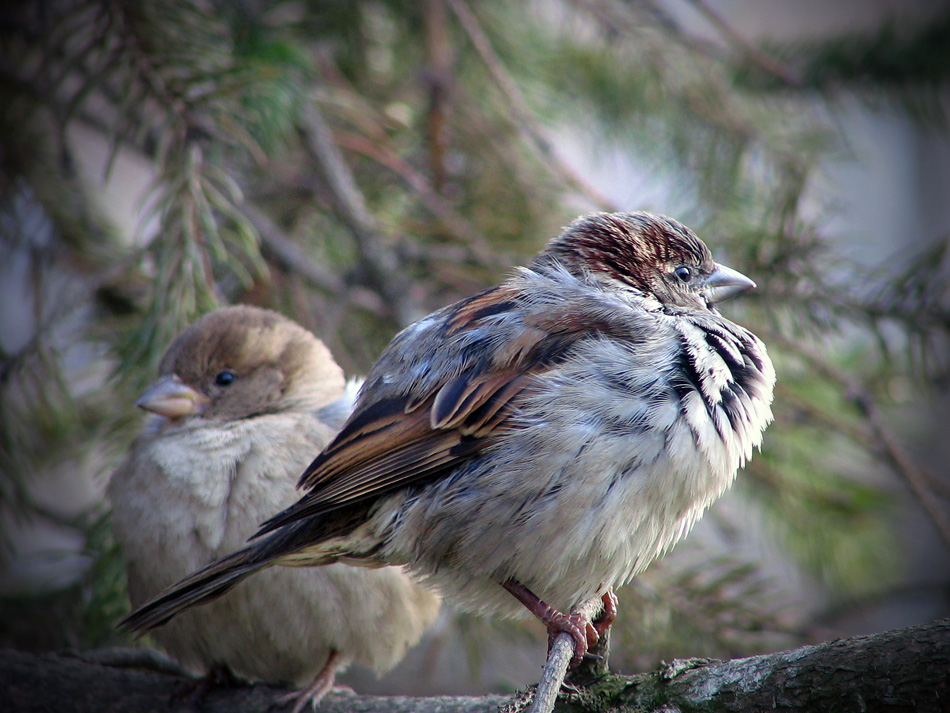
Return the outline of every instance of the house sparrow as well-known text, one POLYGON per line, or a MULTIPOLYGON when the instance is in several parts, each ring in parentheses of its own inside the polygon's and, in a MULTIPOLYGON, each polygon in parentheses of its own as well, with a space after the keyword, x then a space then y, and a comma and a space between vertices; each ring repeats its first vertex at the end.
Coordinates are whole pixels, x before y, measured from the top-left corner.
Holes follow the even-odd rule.
MULTIPOLYGON (((129 590, 133 605, 140 605, 180 578, 244 544, 263 519, 296 501, 296 476, 331 439, 350 412, 354 393, 324 344, 298 324, 271 311, 247 306, 222 308, 199 319, 172 343, 160 362, 159 379, 136 403, 154 414, 107 485, 115 536, 127 558, 129 590)), ((395 665, 434 619, 440 606, 436 595, 411 582, 400 568, 365 569, 339 564, 317 570, 276 568, 247 582, 207 607, 190 611, 154 634, 158 642, 184 665, 200 672, 223 666, 248 680, 291 681, 307 687, 295 695, 298 711, 306 701, 319 699, 333 684, 335 672, 353 660, 382 671, 395 665)))
POLYGON ((669 218, 643 213, 600 214, 578 218, 531 262, 501 284, 429 315, 396 335, 369 373, 348 422, 300 478, 304 497, 265 523, 248 546, 192 575, 124 620, 134 631, 156 627, 189 606, 216 597, 249 574, 274 564, 321 565, 339 561, 405 565, 436 585, 457 604, 474 611, 514 614, 524 605, 547 625, 551 637, 565 630, 575 639, 575 665, 610 623, 616 611, 612 588, 624 584, 683 537, 705 510, 729 486, 770 423, 774 370, 761 340, 719 314, 713 304, 755 286, 749 278, 714 262, 708 249, 688 228, 669 218), (595 596, 602 596, 606 612, 598 623, 565 611, 595 596))

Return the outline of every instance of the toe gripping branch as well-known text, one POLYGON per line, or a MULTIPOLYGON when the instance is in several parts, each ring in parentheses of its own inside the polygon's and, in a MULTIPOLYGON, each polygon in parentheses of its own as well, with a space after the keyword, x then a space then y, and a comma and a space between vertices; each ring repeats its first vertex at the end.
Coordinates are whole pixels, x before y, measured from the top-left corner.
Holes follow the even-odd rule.
POLYGON ((549 652, 557 635, 563 632, 570 634, 574 641, 574 652, 569 668, 576 667, 592 647, 607 633, 617 614, 617 599, 612 590, 607 590, 602 596, 604 607, 603 614, 593 622, 588 617, 578 613, 566 614, 550 606, 514 578, 504 582, 504 588, 544 623, 548 631, 548 644, 549 652))

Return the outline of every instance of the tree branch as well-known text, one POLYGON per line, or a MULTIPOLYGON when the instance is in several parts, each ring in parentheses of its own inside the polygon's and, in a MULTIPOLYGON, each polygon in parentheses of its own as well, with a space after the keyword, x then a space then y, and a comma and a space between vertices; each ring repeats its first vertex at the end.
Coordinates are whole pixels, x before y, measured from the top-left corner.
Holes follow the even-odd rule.
MULTIPOLYGON (((568 665, 574 653, 575 644, 571 635, 566 632, 561 632, 555 639, 548 654, 546 664, 536 690, 530 713, 549 713, 553 710, 559 693, 566 675, 568 665)), ((595 597, 574 608, 572 612, 580 613, 588 619, 592 619, 603 607, 601 597, 595 597)))
POLYGON ((605 196, 558 157, 553 145, 544 132, 514 81, 495 52, 475 16, 463 0, 447 0, 448 4, 458 19, 461 26, 487 68, 492 79, 499 88, 511 107, 515 125, 529 140, 544 161, 553 172, 560 176, 563 181, 586 197, 600 210, 616 210, 611 200, 605 196))
POLYGON ((372 282, 387 303, 392 306, 393 312, 400 324, 404 326, 423 316, 420 310, 408 297, 409 291, 396 254, 382 237, 375 220, 370 212, 350 170, 333 138, 331 131, 313 101, 307 103, 304 115, 306 127, 305 138, 332 195, 336 209, 356 241, 363 266, 372 282))
POLYGON ((499 256, 497 250, 493 250, 485 238, 439 194, 426 177, 405 160, 378 142, 356 134, 344 132, 334 132, 334 141, 341 147, 364 155, 397 174, 417 196, 422 204, 437 218, 441 221, 442 226, 464 243, 465 250, 481 264, 500 270, 510 266, 512 258, 499 256))
POLYGON ((343 279, 337 274, 312 261, 296 243, 287 235, 261 210, 246 202, 239 208, 260 235, 263 250, 284 267, 298 274, 314 287, 322 291, 337 295, 343 294, 346 290, 346 285, 343 279))
MULTIPOLYGON (((727 713, 766 710, 805 711, 812 713, 937 713, 945 710, 950 698, 950 618, 918 626, 874 635, 842 639, 788 651, 727 661, 676 660, 650 673, 628 676, 608 674, 588 687, 563 688, 557 701, 558 713, 707 712, 727 713)), ((41 654, 5 651, 0 652, 0 690, 4 691, 4 710, 97 713, 106 710, 121 710, 127 713, 194 712, 194 701, 173 698, 182 680, 162 664, 149 670, 104 665, 103 661, 118 659, 91 651, 83 655, 41 654)), ((331 694, 321 702, 321 713, 495 713, 501 705, 513 713, 526 710, 534 696, 527 692, 512 699, 503 696, 410 698, 331 694)), ((202 700, 203 713, 270 713, 276 699, 288 689, 260 684, 211 690, 202 700)))
POLYGON ((797 76, 789 69, 785 67, 754 45, 733 28, 723 17, 704 0, 691 0, 692 3, 725 38, 739 48, 750 62, 766 72, 778 78, 787 85, 796 88, 802 88, 801 78, 797 76))
POLYGON ((263 211, 245 201, 240 209, 242 213, 256 229, 261 239, 262 252, 274 260, 282 267, 297 274, 313 287, 341 299, 345 299, 377 316, 385 315, 387 310, 378 294, 362 287, 349 286, 344 279, 314 261, 282 230, 263 211))
POLYGON ((856 380, 837 369, 800 344, 792 342, 780 334, 773 334, 773 341, 779 341, 806 360, 818 373, 835 382, 842 388, 845 396, 861 410, 885 454, 897 472, 901 475, 945 542, 950 548, 950 520, 928 484, 933 481, 911 458, 884 418, 872 394, 856 380))

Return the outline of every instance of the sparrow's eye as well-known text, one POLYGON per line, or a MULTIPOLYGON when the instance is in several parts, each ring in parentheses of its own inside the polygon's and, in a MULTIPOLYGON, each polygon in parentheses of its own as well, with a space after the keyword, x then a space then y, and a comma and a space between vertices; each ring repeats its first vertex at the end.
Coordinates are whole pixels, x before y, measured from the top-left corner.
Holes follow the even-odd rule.
POLYGON ((688 283, 691 279, 693 275, 693 271, 689 266, 681 265, 674 270, 673 273, 680 281, 684 283, 688 283))
POLYGON ((228 386, 236 380, 237 376, 235 373, 229 370, 224 370, 216 375, 214 383, 219 386, 228 386))

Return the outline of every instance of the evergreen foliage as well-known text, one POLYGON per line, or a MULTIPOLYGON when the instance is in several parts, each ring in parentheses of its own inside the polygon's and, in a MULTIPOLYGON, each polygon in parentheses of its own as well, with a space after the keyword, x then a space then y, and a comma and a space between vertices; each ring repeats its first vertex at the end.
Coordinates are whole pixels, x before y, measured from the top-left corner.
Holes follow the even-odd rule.
MULTIPOLYGON (((412 319, 500 279, 579 213, 600 208, 666 212, 689 224, 732 266, 755 278, 761 289, 724 310, 765 339, 780 371, 775 417, 762 452, 740 476, 735 501, 805 577, 815 577, 830 604, 881 591, 899 579, 901 552, 893 531, 901 508, 923 506, 897 497, 905 478, 921 475, 881 415, 947 384, 946 341, 950 328, 945 236, 927 236, 934 247, 895 266, 868 271, 827 237, 835 206, 821 204, 816 190, 824 161, 847 156, 847 141, 835 119, 836 103, 855 95, 946 132, 949 14, 927 24, 780 46, 713 45, 695 39, 653 2, 370 1, 54 0, 6 8, 0 33, 0 245, 6 272, 30 286, 21 306, 32 333, 23 340, 0 334, 0 499, 8 542, 15 523, 39 521, 83 535, 88 568, 64 588, 4 599, 0 642, 35 647, 90 646, 119 640, 110 627, 125 605, 120 566, 99 502, 67 515, 42 499, 37 484, 52 473, 102 481, 138 425, 131 406, 169 340, 195 317, 223 303, 249 302, 282 310, 322 336, 348 373, 363 373, 396 330, 412 319), (569 136, 594 157, 619 152, 644 171, 674 205, 631 193, 621 205, 602 196, 563 158, 558 136, 569 136), (103 186, 135 171, 148 176, 148 193, 117 206, 103 186), (21 624, 39 611, 45 626, 27 637, 21 624), (89 150, 107 158, 103 169, 89 170, 89 150)), ((808 626, 800 605, 773 606, 776 586, 742 554, 691 565, 702 540, 690 541, 622 594, 615 659, 633 667, 671 656, 744 654, 801 641, 808 626)), ((938 523, 948 488, 925 474, 913 491, 938 523)), ((747 526, 712 512, 721 531, 747 526)))

